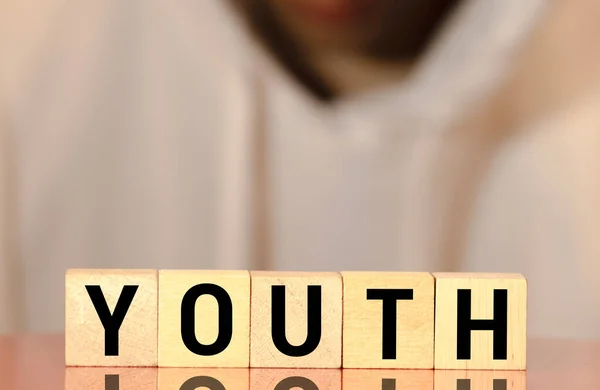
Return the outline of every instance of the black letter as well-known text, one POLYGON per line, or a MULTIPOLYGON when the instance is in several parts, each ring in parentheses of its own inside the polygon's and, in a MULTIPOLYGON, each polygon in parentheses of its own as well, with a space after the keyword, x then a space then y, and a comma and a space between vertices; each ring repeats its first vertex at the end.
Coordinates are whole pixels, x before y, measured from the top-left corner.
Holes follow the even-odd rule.
POLYGON ((119 390, 119 375, 112 375, 106 374, 105 377, 105 390, 119 390))
POLYGON ((382 379, 382 390, 395 390, 396 388, 396 380, 394 379, 382 379))
POLYGON ((275 386, 274 390, 289 390, 295 388, 301 388, 305 390, 320 390, 315 383, 309 379, 304 377, 294 376, 296 377, 289 377, 284 379, 275 386))
POLYGON ((457 379, 456 386, 457 390, 470 390, 470 379, 457 379))
POLYGON ((398 300, 413 300, 413 289, 367 289, 367 300, 382 300, 382 359, 396 359, 396 350, 397 304, 398 300))
POLYGON ((493 330, 493 360, 507 360, 507 289, 494 289, 494 318, 486 320, 480 319, 471 319, 471 290, 467 289, 459 289, 457 293, 457 359, 462 360, 466 360, 470 359, 471 351, 471 331, 476 330, 480 331, 485 330, 493 330))
POLYGON ((223 384, 218 380, 212 377, 206 376, 198 376, 190 378, 180 386, 180 390, 194 390, 199 388, 204 387, 208 388, 212 390, 226 390, 223 384))
POLYGON ((181 305, 181 333, 183 342, 190 351, 198 355, 207 356, 217 355, 226 349, 231 341, 233 328, 233 308, 231 299, 227 292, 220 286, 212 284, 199 284, 189 289, 183 297, 181 305), (197 339, 195 333, 195 305, 198 298, 206 294, 211 295, 217 300, 219 308, 219 332, 216 341, 210 345, 201 344, 197 339))
POLYGON ((321 335, 321 286, 307 286, 307 337, 304 343, 299 346, 292 346, 288 341, 285 334, 285 311, 285 286, 272 286, 272 339, 277 349, 287 356, 298 357, 307 355, 314 351, 320 343, 321 335))
POLYGON ((86 289, 94 306, 100 320, 105 330, 105 356, 118 356, 119 352, 119 342, 118 333, 123 321, 136 293, 138 286, 128 285, 124 286, 123 288, 112 315, 111 314, 101 289, 100 285, 85 285, 86 289))
MULTIPOLYGON (((507 380, 505 379, 493 379, 493 390, 506 390, 507 388, 507 380)), ((470 383, 470 379, 457 379, 457 387, 456 385, 457 390, 470 390, 471 388, 470 383)))
POLYGON ((505 379, 493 379, 493 390, 506 390, 507 388, 507 380, 505 379))

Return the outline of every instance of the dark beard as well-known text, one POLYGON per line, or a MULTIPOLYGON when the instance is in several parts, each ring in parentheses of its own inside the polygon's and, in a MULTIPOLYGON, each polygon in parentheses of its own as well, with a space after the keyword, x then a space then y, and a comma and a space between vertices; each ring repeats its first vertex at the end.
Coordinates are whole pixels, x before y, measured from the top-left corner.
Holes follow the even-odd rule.
MULTIPOLYGON (((427 49, 441 26, 449 14, 461 0, 390 0, 378 24, 371 34, 370 38, 364 40, 360 45, 363 52, 374 58, 390 62, 412 63, 418 60, 427 49)), ((251 29, 259 39, 292 76, 318 99, 325 102, 333 101, 337 97, 335 92, 319 74, 305 61, 300 49, 277 18, 267 1, 259 0, 233 0, 242 11, 251 29)))
POLYGON ((375 58, 390 61, 415 62, 420 58, 430 45, 449 15, 462 0, 398 0, 391 1, 377 29, 377 36, 365 43, 363 50, 375 58))
POLYGON ((335 95, 325 82, 304 60, 300 49, 286 32, 269 5, 265 1, 249 0, 238 0, 241 6, 251 29, 259 39, 284 67, 290 72, 292 76, 313 94, 318 99, 324 101, 330 101, 334 99, 335 95))

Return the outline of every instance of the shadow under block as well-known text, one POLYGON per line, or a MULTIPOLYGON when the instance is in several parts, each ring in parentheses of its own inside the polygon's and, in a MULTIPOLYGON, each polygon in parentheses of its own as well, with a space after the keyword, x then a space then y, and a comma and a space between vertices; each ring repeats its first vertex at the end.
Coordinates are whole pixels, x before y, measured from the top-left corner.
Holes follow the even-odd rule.
POLYGON ((344 369, 342 372, 342 389, 347 390, 434 390, 434 381, 433 370, 413 370, 391 369, 344 369))
POLYGON ((143 390, 157 390, 158 368, 142 368, 84 367, 70 367, 65 370, 65 390, 117 390, 122 389, 126 390, 130 389, 143 390))
POLYGON ((307 390, 341 390, 342 386, 341 379, 341 370, 319 369, 253 369, 250 370, 250 390, 294 390, 298 389, 307 390))
POLYGON ((154 390, 194 390, 198 389, 223 390, 248 390, 249 386, 249 368, 243 368, 237 369, 231 368, 160 368, 158 371, 158 388, 154 390))
POLYGON ((158 363, 160 367, 249 367, 250 285, 250 272, 244 271, 159 270, 159 304, 158 363))
POLYGON ((436 302, 435 369, 517 370, 526 370, 526 322, 527 300, 527 280, 520 274, 497 274, 435 273, 436 283, 436 302))
POLYGON ((342 272, 343 284, 343 368, 413 368, 432 369, 434 357, 434 277, 429 273, 371 272, 342 272))
POLYGON ((475 370, 435 370, 434 378, 435 390, 526 390, 526 371, 511 371, 503 370, 497 371, 475 370))
POLYGON ((146 366, 150 367, 157 366, 157 330, 158 318, 157 314, 158 274, 157 270, 107 270, 68 270, 65 279, 66 286, 65 331, 65 361, 67 366, 146 366))
POLYGON ((251 367, 296 368, 341 368, 342 328, 342 280, 339 273, 265 272, 251 272, 251 336, 250 361, 251 367))

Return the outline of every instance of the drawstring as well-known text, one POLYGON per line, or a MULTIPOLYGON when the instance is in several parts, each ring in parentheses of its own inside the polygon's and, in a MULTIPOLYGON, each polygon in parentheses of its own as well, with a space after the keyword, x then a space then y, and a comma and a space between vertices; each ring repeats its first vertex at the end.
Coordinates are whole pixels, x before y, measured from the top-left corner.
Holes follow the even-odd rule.
POLYGON ((226 119, 227 123, 222 134, 220 177, 221 182, 220 197, 219 229, 218 233, 219 267, 229 269, 244 269, 263 270, 272 268, 269 250, 268 185, 267 137, 264 119, 264 91, 255 72, 245 74, 236 68, 227 80, 227 106, 230 113, 226 119))
POLYGON ((22 300, 24 296, 19 290, 22 279, 18 259, 16 233, 18 226, 15 214, 17 207, 15 175, 15 148, 7 128, 6 117, 0 115, 0 164, 0 334, 23 330, 24 316, 23 310, 24 306, 22 300))
POLYGON ((270 212, 271 208, 269 178, 269 145, 268 128, 265 116, 265 107, 267 106, 265 88, 256 78, 254 98, 256 108, 252 131, 254 136, 252 140, 252 169, 253 206, 252 246, 251 263, 252 269, 259 270, 269 270, 274 268, 271 250, 272 246, 270 240, 271 236, 270 212))

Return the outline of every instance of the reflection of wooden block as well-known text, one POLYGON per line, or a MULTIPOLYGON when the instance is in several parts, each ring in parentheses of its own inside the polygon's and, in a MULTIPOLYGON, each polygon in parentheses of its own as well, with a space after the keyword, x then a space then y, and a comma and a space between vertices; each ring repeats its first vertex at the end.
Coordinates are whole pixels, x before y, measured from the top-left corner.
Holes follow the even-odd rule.
POLYGON ((433 368, 434 326, 434 277, 428 273, 343 272, 344 295, 343 334, 343 368, 433 368))
POLYGON ((158 369, 154 368, 124 368, 92 367, 70 367, 65 370, 65 390, 79 390, 83 389, 90 390, 114 390, 125 389, 148 390, 157 390, 157 375, 158 369))
POLYGON ((342 312, 342 279, 338 273, 311 273, 251 272, 251 367, 337 368, 341 368, 342 312), (312 300, 307 306, 308 299, 312 300))
POLYGON ((435 370, 435 390, 526 390, 526 371, 508 371, 504 370, 498 371, 491 371, 473 370, 469 371, 457 370, 435 370))
POLYGON ((217 389, 238 390, 248 390, 249 386, 249 368, 243 368, 237 369, 229 368, 160 368, 158 376, 158 388, 154 390, 174 390, 217 389))
POLYGON ((434 390, 434 383, 433 370, 427 370, 369 369, 344 369, 342 372, 342 390, 401 390, 434 390))
POLYGON ((67 366, 157 366, 157 285, 158 273, 154 270, 69 270, 66 275, 65 361, 67 366), (105 318, 106 329, 101 321, 100 317, 105 318))
POLYGON ((159 367, 249 367, 250 284, 250 275, 248 271, 194 271, 160 270, 159 275, 159 367), (187 327, 182 328, 182 311, 187 317, 187 327))
POLYGON ((250 370, 250 390, 290 390, 295 389, 316 390, 320 389, 325 390, 341 390, 341 370, 317 369, 253 369, 250 370))
POLYGON ((482 274, 436 273, 436 305, 435 368, 440 369, 524 370, 526 366, 526 331, 527 281, 523 276, 512 274, 482 274))

